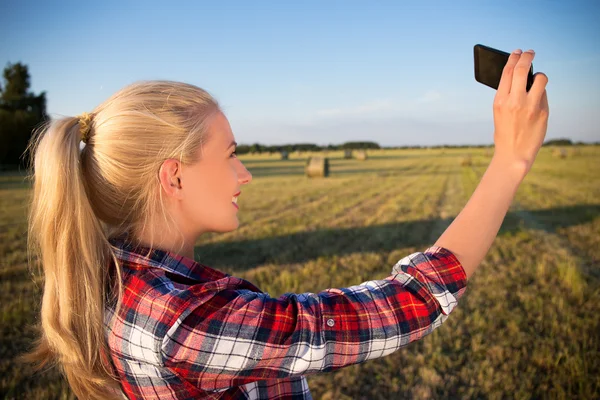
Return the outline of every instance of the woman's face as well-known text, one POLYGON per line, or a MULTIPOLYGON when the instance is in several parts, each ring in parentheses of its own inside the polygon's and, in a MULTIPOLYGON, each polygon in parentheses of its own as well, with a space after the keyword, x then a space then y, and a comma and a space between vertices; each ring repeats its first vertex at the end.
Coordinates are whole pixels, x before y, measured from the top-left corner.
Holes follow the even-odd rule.
POLYGON ((220 112, 212 119, 209 129, 209 137, 207 143, 199 149, 199 162, 191 165, 183 165, 181 169, 181 176, 182 196, 180 206, 180 223, 187 225, 186 232, 197 236, 206 232, 226 232, 234 230, 240 225, 237 216, 238 211, 237 198, 242 190, 242 186, 251 182, 252 176, 237 157, 235 153, 236 147, 235 139, 227 118, 220 112))

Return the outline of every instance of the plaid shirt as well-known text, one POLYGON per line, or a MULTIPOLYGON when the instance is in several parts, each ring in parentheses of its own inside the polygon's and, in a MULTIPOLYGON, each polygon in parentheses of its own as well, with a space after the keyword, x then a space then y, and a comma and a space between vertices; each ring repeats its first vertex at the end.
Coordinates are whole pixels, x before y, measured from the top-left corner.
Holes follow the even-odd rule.
POLYGON ((124 284, 123 304, 114 323, 110 322, 115 310, 108 305, 106 309, 105 326, 113 363, 125 395, 132 399, 312 399, 304 374, 332 370, 387 355, 431 332, 445 321, 466 289, 466 274, 456 257, 446 249, 435 247, 406 256, 394 266, 390 276, 345 288, 330 288, 319 293, 285 294, 278 298, 271 297, 247 281, 216 270, 179 255, 155 249, 147 257, 148 248, 136 246, 121 239, 110 239, 122 268, 124 284))

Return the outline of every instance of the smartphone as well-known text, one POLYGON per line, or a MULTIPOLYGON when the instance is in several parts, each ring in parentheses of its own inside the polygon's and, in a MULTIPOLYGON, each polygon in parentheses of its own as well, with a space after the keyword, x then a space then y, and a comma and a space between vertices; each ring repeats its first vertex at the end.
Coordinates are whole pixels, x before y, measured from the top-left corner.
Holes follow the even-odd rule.
MULTIPOLYGON (((479 44, 474 45, 474 60, 475 80, 492 88, 497 90, 499 85, 503 70, 503 69, 507 62, 510 54, 506 52, 479 44)), ((532 65, 529 71, 527 80, 526 91, 529 91, 533 83, 533 67, 532 65)))

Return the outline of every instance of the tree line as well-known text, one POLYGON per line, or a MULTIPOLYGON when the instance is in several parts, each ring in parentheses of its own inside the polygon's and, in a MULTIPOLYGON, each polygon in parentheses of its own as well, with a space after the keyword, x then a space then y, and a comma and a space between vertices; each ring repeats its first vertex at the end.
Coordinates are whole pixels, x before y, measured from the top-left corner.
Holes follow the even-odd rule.
MULTIPOLYGON (((418 145, 390 146, 381 146, 374 142, 349 142, 337 145, 333 144, 325 145, 319 145, 311 143, 290 144, 282 145, 264 145, 259 143, 255 143, 251 145, 245 144, 238 145, 235 152, 240 155, 245 154, 275 153, 282 152, 292 153, 297 151, 302 152, 336 151, 336 150, 355 149, 426 149, 430 148, 435 149, 488 148, 493 148, 493 144, 477 145, 449 145, 445 144, 432 146, 418 145)), ((543 143, 543 146, 562 146, 585 145, 599 145, 600 142, 588 143, 579 141, 575 142, 569 139, 551 139, 543 143)))
POLYGON ((236 147, 236 154, 259 153, 287 152, 289 153, 298 151, 301 152, 326 151, 331 151, 347 149, 381 149, 380 145, 374 142, 347 142, 339 145, 332 144, 326 145, 319 145, 312 143, 303 143, 279 145, 265 145, 258 143, 250 144, 252 145, 241 144, 236 147))

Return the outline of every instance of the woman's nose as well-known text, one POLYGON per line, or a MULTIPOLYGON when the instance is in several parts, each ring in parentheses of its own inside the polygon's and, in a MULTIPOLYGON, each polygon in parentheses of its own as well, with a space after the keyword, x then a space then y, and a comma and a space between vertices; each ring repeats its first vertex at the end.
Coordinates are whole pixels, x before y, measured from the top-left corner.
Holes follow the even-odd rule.
POLYGON ((241 170, 238 176, 239 183, 242 184, 249 184, 252 180, 252 175, 240 162, 241 166, 241 170))

